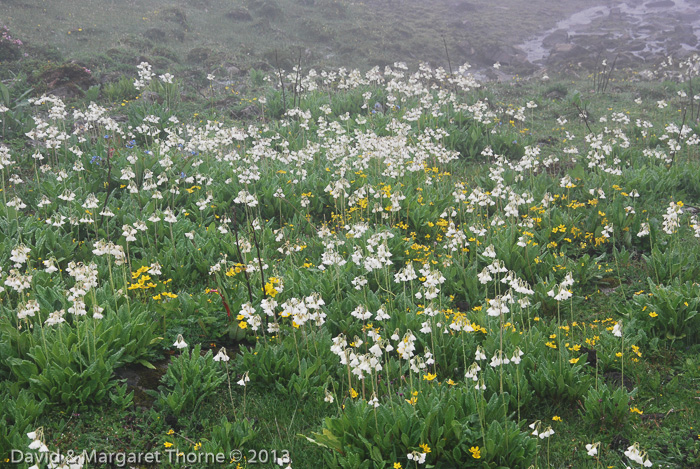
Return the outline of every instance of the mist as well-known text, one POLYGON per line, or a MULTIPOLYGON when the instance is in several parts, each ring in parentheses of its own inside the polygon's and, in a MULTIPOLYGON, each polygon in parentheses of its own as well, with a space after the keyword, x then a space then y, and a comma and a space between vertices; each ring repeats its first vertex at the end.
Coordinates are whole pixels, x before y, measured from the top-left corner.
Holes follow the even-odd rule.
POLYGON ((591 2, 534 0, 483 1, 435 0, 428 2, 409 0, 370 0, 363 2, 332 0, 251 0, 235 2, 220 0, 167 1, 68 0, 2 0, 0 12, 4 25, 29 48, 50 56, 74 60, 96 68, 120 61, 135 63, 146 58, 166 67, 185 68, 289 69, 295 66, 310 68, 384 66, 398 61, 413 65, 423 62, 452 69, 467 62, 487 80, 516 75, 526 76, 540 70, 585 69, 605 58, 616 61, 619 67, 636 67, 658 62, 670 54, 681 57, 696 51, 700 29, 700 10, 688 0, 614 1, 591 2))

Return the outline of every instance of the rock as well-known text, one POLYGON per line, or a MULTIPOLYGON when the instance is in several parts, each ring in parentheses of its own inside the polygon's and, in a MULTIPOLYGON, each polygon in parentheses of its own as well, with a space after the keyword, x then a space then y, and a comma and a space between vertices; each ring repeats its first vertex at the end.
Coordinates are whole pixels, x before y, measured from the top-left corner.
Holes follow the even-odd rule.
POLYGON ((72 84, 68 84, 68 85, 56 87, 51 90, 50 94, 58 98, 65 99, 70 99, 79 98, 83 96, 84 92, 79 88, 72 84))
POLYGON ((469 57, 474 57, 477 53, 476 49, 475 48, 470 42, 465 40, 465 41, 460 42, 458 46, 462 53, 469 57))
POLYGON ((159 28, 150 28, 144 32, 144 36, 150 40, 156 42, 163 42, 166 38, 166 32, 159 28))
POLYGON ((152 104, 153 103, 157 103, 159 104, 163 102, 163 98, 156 92, 152 91, 145 91, 141 94, 141 98, 144 102, 152 104))
POLYGON ((668 8, 673 7, 675 6, 675 2, 671 0, 658 0, 660 1, 655 1, 647 3, 645 6, 648 8, 668 8))
POLYGON ((553 32, 544 38, 542 42, 542 46, 549 48, 557 44, 564 43, 569 43, 569 36, 568 32, 562 29, 560 29, 553 32))
POLYGON ((622 18, 622 13, 620 8, 618 7, 614 7, 610 9, 609 15, 609 19, 614 19, 618 20, 622 18))
POLYGON ((46 70, 35 79, 31 79, 33 83, 43 83, 48 91, 58 97, 65 98, 72 98, 81 97, 87 89, 96 84, 91 71, 81 65, 74 63, 69 63, 46 70))
POLYGON ((250 105, 235 113, 235 117, 242 119, 252 119, 256 118, 261 114, 261 110, 259 106, 254 105, 250 105))
POLYGON ((526 53, 518 47, 506 45, 501 45, 492 49, 488 49, 481 53, 484 60, 487 64, 492 64, 497 62, 504 66, 516 66, 528 63, 526 53))
POLYGON ((562 43, 554 45, 550 52, 550 60, 554 58, 559 59, 571 59, 589 53, 586 49, 578 45, 569 43, 562 43))
MULTIPOLYGON (((562 90, 563 89, 553 89, 544 94, 544 97, 548 99, 555 100, 560 100, 564 98, 567 94, 567 90, 566 89, 562 90)), ((550 144, 552 143, 550 142, 546 142, 550 144)), ((553 138, 555 137, 550 137, 553 138)))
POLYGON ((689 25, 676 25, 673 32, 673 37, 677 39, 679 43, 688 45, 692 47, 696 46, 698 42, 698 38, 695 34, 693 27, 689 25))
POLYGON ((236 76, 241 74, 241 71, 238 67, 234 66, 228 66, 230 67, 226 67, 226 71, 229 76, 236 76))
POLYGON ((121 72, 111 72, 107 73, 103 73, 100 77, 100 84, 103 85, 110 83, 114 83, 118 82, 123 75, 121 72))
POLYGON ((191 63, 202 63, 206 61, 209 57, 211 52, 210 50, 204 47, 196 47, 198 48, 191 49, 187 55, 187 61, 191 63))
POLYGON ((162 11, 160 15, 163 20, 172 22, 177 24, 184 28, 188 28, 187 19, 186 13, 180 8, 174 6, 166 8, 162 11))
POLYGON ((645 41, 639 40, 634 40, 629 43, 626 48, 630 51, 635 52, 643 51, 645 49, 646 45, 645 41))
POLYGON ((454 14, 465 13, 469 13, 477 11, 479 7, 473 3, 461 1, 455 1, 450 4, 450 11, 454 14))
POLYGON ((233 21, 252 21, 253 19, 251 15, 248 10, 242 7, 239 7, 229 11, 225 15, 226 18, 233 21))

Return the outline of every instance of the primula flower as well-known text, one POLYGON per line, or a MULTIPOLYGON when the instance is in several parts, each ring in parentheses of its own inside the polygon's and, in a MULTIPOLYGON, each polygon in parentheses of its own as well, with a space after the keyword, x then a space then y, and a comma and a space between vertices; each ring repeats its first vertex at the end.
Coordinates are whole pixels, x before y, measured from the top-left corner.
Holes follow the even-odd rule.
POLYGON ((227 354, 226 348, 222 347, 214 358, 214 361, 222 361, 226 362, 230 360, 230 358, 227 354))
POLYGON ((247 370, 239 381, 237 381, 237 383, 238 385, 243 386, 245 387, 247 382, 251 381, 250 380, 248 371, 247 370))
POLYGON ((629 459, 645 467, 652 467, 653 464, 651 462, 648 458, 646 452, 640 450, 638 442, 631 445, 624 453, 629 459))
POLYGON ((28 260, 28 255, 31 249, 27 247, 23 244, 21 244, 12 249, 11 254, 10 260, 16 263, 14 266, 18 268, 24 263, 28 260))
POLYGON ((178 349, 182 349, 187 347, 188 345, 184 340, 182 334, 178 334, 176 341, 173 344, 173 346, 177 347, 178 349))
POLYGON ((614 336, 618 337, 622 337, 622 321, 618 321, 613 328, 612 332, 614 336))
POLYGON ((413 451, 413 452, 407 454, 407 458, 416 462, 416 464, 424 464, 426 459, 426 453, 421 453, 417 451, 413 451))
POLYGON ((595 442, 597 443, 587 444, 586 445, 587 454, 592 457, 596 456, 598 452, 598 447, 600 443, 601 442, 595 442))

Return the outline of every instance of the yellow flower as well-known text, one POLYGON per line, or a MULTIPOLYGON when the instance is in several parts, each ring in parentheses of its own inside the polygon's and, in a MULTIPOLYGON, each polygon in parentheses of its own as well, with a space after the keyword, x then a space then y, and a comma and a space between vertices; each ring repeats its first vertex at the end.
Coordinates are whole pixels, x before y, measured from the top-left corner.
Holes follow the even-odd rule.
POLYGON ((167 435, 172 435, 174 434, 174 430, 172 429, 170 429, 167 433, 167 435))
POLYGON ((477 445, 476 447, 471 447, 469 451, 474 459, 480 459, 481 455, 480 453, 480 449, 477 445))
POLYGON ((659 315, 655 312, 651 312, 650 314, 649 312, 649 316, 653 318, 659 317, 657 316, 659 315))
POLYGON ((423 375, 423 379, 429 381, 431 381, 435 379, 437 375, 433 373, 428 373, 427 375, 423 375))
POLYGON ((194 445, 194 450, 197 451, 200 449, 201 449, 202 444, 200 443, 202 442, 199 442, 194 445))
POLYGON ((431 448, 426 444, 420 444, 419 446, 423 451, 425 453, 429 453, 431 452, 431 448))
POLYGON ((357 398, 359 394, 358 393, 354 388, 351 388, 350 391, 350 395, 353 399, 357 398))
POLYGON ((562 418, 558 416, 555 415, 552 419, 554 421, 561 422, 562 420, 562 418))
POLYGON ((580 357, 578 358, 573 358, 568 361, 572 364, 576 364, 580 359, 580 357))
POLYGON ((246 321, 240 321, 242 322, 238 322, 240 323, 238 324, 241 329, 246 329, 247 327, 248 326, 246 321))
POLYGON ((170 442, 165 442, 164 445, 166 448, 169 448, 173 446, 174 445, 170 442))
POLYGON ((270 282, 271 283, 266 283, 265 286, 264 291, 265 289, 265 294, 273 298, 277 295, 278 291, 274 288, 274 285, 270 282))
POLYGON ((644 414, 643 413, 643 411, 642 411, 636 407, 632 407, 634 408, 630 408, 630 412, 634 413, 638 413, 640 415, 644 414))
POLYGON ((402 469, 402 466, 400 462, 395 462, 393 465, 393 469, 402 469))

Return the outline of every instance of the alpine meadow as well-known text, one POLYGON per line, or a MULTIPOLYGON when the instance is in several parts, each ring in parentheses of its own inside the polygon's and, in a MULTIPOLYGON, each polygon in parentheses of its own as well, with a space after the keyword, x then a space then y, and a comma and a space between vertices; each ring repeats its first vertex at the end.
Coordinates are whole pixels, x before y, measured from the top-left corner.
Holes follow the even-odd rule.
POLYGON ((0 0, 0 467, 23 469, 148 468, 422 469, 479 468, 700 468, 700 11, 690 0, 520 1, 407 0, 0 0))

